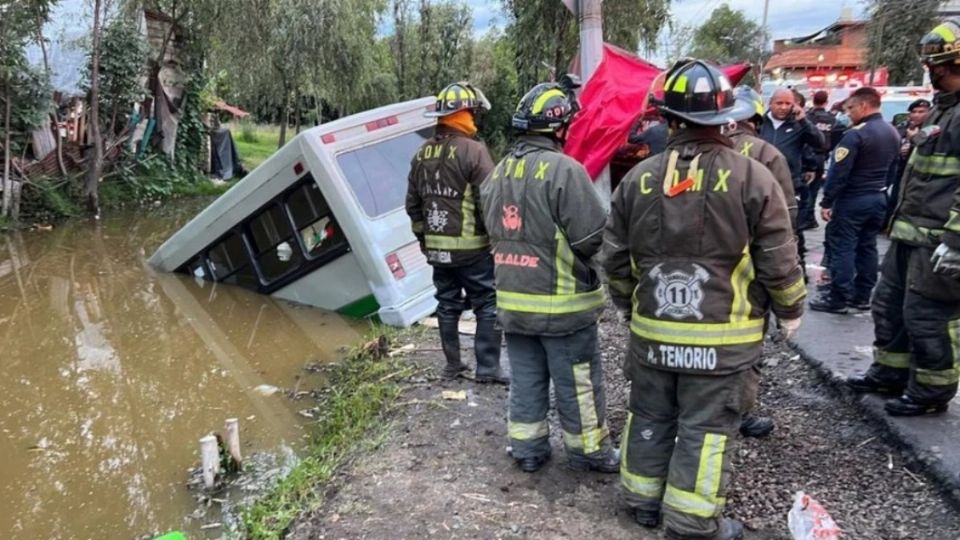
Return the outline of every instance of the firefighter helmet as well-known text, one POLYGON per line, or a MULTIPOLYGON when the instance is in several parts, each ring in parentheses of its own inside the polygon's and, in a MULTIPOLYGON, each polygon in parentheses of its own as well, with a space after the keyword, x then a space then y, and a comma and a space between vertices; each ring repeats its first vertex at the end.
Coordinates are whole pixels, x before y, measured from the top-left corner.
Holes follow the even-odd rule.
POLYGON ((701 60, 694 60, 673 66, 668 74, 664 86, 664 98, 658 105, 663 113, 674 116, 692 124, 704 126, 719 126, 752 116, 754 109, 754 104, 736 100, 731 83, 723 73, 713 66, 701 60))
POLYGON ((920 56, 923 63, 929 66, 947 64, 960 63, 960 43, 958 39, 960 35, 960 26, 954 18, 939 25, 925 35, 919 42, 920 56))
POLYGON ((543 133, 553 133, 569 125, 576 113, 581 109, 573 90, 579 87, 579 81, 574 77, 564 75, 559 82, 542 83, 537 85, 522 97, 512 118, 512 126, 516 129, 521 131, 543 133))
POLYGON ((428 117, 443 117, 462 110, 476 111, 481 110, 487 111, 492 107, 480 89, 467 82, 460 81, 447 86, 436 96, 435 110, 424 113, 428 117))
POLYGON ((763 116, 765 109, 762 96, 753 88, 745 85, 737 86, 734 92, 736 100, 749 104, 750 108, 742 112, 748 116, 742 118, 738 118, 738 120, 747 120, 763 116))

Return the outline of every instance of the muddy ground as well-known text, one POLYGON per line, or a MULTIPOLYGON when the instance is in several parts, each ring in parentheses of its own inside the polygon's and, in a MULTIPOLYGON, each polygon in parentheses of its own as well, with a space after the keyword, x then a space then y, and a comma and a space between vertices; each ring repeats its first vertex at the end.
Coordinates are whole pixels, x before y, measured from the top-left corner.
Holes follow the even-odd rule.
MULTIPOLYGON (((300 518, 289 531, 291 539, 392 538, 557 538, 650 539, 662 537, 662 530, 651 532, 636 525, 620 500, 617 475, 572 473, 565 466, 556 418, 553 422, 553 459, 537 474, 520 473, 506 453, 506 388, 476 385, 469 381, 441 382, 433 375, 443 364, 435 339, 415 344, 421 351, 410 356, 429 373, 409 380, 400 404, 391 412, 387 440, 377 449, 358 456, 327 485, 324 505, 300 518), (466 391, 463 401, 441 399, 443 390, 466 391)), ((844 530, 846 539, 883 539, 940 540, 960 538, 960 514, 921 471, 909 470, 910 459, 888 444, 884 434, 867 422, 846 397, 827 386, 785 345, 767 341, 764 356, 764 380, 757 413, 774 417, 778 427, 769 438, 741 440, 736 456, 737 469, 726 513, 748 524, 747 539, 790 538, 785 519, 795 492, 802 489, 819 500, 844 530)), ((627 386, 620 371, 628 329, 610 314, 601 323, 601 341, 608 395, 608 421, 617 442, 624 424, 627 386)))

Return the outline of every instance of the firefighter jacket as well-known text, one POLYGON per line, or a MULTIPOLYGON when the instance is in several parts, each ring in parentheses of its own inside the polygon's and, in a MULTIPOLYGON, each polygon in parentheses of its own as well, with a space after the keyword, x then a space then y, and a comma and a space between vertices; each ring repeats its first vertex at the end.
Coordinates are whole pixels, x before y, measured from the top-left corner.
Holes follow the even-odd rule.
POLYGON ((626 372, 631 377, 634 362, 669 371, 707 375, 726 375, 748 368, 760 358, 766 316, 771 308, 779 318, 793 319, 801 317, 806 290, 783 192, 765 166, 734 151, 730 139, 706 130, 684 130, 671 139, 666 152, 638 164, 622 181, 613 195, 609 221, 604 235, 603 258, 612 300, 622 310, 630 309, 632 334, 626 372))
POLYGON ((605 300, 596 265, 591 259, 600 249, 607 214, 583 165, 561 153, 559 144, 544 136, 525 135, 521 137, 505 158, 498 163, 481 188, 481 204, 493 247, 496 279, 498 318, 505 332, 532 335, 563 336, 596 323, 605 300))
POLYGON ((798 202, 794 189, 792 175, 785 157, 777 148, 756 136, 756 131, 750 124, 739 123, 737 128, 727 134, 734 143, 734 149, 740 152, 740 154, 751 158, 763 164, 773 175, 783 192, 790 218, 791 223, 795 231, 798 212, 798 202))
POLYGON ((894 213, 890 233, 892 238, 912 245, 934 247, 941 241, 955 249, 960 249, 960 111, 958 107, 959 93, 949 94, 941 93, 934 98, 934 106, 923 127, 913 138, 911 142, 915 147, 907 162, 906 169, 901 181, 897 207, 894 213))
POLYGON ((411 161, 406 202, 406 210, 412 222, 412 230, 420 242, 430 264, 437 266, 463 266, 472 264, 485 256, 489 256, 489 242, 478 205, 480 184, 493 167, 493 162, 484 144, 453 128, 438 125, 435 136, 422 145, 411 161))

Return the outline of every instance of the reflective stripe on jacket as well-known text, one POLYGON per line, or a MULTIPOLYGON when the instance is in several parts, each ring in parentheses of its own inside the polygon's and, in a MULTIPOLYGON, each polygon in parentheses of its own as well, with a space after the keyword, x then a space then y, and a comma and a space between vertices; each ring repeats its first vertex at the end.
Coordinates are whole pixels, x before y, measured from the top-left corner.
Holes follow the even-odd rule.
POLYGON ((603 246, 604 266, 609 279, 611 296, 618 308, 631 310, 631 362, 637 361, 658 369, 706 374, 727 374, 747 368, 760 357, 765 319, 771 307, 778 317, 792 319, 801 316, 806 291, 785 199, 774 177, 763 165, 734 151, 730 140, 713 131, 684 131, 671 139, 666 152, 638 164, 621 182, 614 194, 603 246), (689 185, 684 191, 675 186, 689 185))
POLYGON ((413 232, 420 241, 430 264, 441 266, 461 266, 470 264, 489 254, 489 242, 478 205, 480 185, 494 165, 485 145, 454 129, 438 125, 436 135, 421 146, 411 161, 406 202, 406 210, 411 219, 413 232))
POLYGON ((558 144, 543 136, 522 136, 504 159, 499 162, 482 186, 481 197, 485 224, 492 240, 496 272, 498 317, 505 332, 533 335, 566 335, 596 322, 605 299, 596 268, 591 259, 600 249, 606 212, 583 166, 561 153, 558 144))
POLYGON ((890 233, 892 238, 912 245, 934 247, 941 241, 956 249, 960 249, 960 116, 957 112, 960 93, 938 95, 934 100, 934 107, 920 131, 911 141, 915 147, 907 162, 901 182, 898 205, 894 215, 890 233))

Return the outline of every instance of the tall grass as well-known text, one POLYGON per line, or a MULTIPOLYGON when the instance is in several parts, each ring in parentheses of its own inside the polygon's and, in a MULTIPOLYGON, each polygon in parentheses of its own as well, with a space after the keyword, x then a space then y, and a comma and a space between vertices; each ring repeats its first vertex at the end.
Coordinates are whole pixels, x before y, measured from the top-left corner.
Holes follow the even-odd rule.
MULTIPOLYGON (((400 387, 393 379, 400 373, 409 373, 414 369, 401 360, 380 355, 369 344, 356 349, 344 360, 333 367, 329 379, 329 393, 321 405, 323 415, 317 422, 314 440, 301 462, 265 496, 252 506, 244 510, 241 514, 247 537, 257 539, 279 539, 292 522, 301 514, 314 508, 322 502, 322 487, 348 458, 364 447, 380 442, 385 432, 385 424, 382 420, 383 414, 400 393, 400 387)), ((378 327, 371 334, 387 342, 397 343, 398 339, 412 341, 419 329, 400 331, 387 327, 378 327)))

